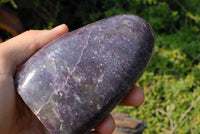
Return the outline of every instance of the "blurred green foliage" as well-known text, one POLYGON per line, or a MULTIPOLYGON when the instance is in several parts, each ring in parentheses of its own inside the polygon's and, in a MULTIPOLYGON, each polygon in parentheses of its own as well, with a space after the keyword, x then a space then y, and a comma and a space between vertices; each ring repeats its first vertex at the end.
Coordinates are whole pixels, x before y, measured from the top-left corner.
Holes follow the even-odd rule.
POLYGON ((10 3, 14 8, 17 8, 17 6, 14 0, 0 0, 0 6, 6 3, 10 3))
POLYGON ((200 31, 200 7, 199 0, 191 0, 193 1, 185 0, 117 0, 103 0, 105 1, 97 0, 67 0, 69 1, 63 0, 56 1, 50 0, 31 0, 25 3, 24 0, 7 0, 0 0, 0 6, 4 3, 9 2, 16 3, 19 9, 14 9, 18 15, 23 21, 26 29, 35 28, 46 28, 54 26, 62 23, 66 23, 69 27, 69 28, 73 30, 79 27, 103 18, 118 14, 126 14, 126 13, 138 15, 149 21, 153 28, 157 33, 166 33, 170 34, 175 32, 185 25, 190 27, 193 31, 198 32, 200 31))
MULTIPOLYGON (((129 107, 118 107, 114 110, 118 112, 125 112, 144 121, 148 127, 145 131, 146 134, 164 134, 168 133, 185 134, 192 133, 196 134, 200 133, 200 101, 194 102, 200 95, 200 5, 199 0, 118 0, 75 0, 67 0, 69 1, 61 0, 57 1, 49 0, 40 1, 40 0, 29 1, 29 4, 21 4, 19 0, 15 0, 18 9, 14 9, 22 21, 26 29, 49 29, 61 23, 66 23, 71 30, 78 28, 82 26, 103 18, 118 14, 136 14, 146 19, 152 26, 156 35, 156 44, 155 51, 150 64, 148 68, 140 79, 137 84, 141 86, 145 91, 146 99, 143 105, 137 108, 129 107)), ((0 5, 8 1, 14 1, 12 0, 1 0, 0 5)))

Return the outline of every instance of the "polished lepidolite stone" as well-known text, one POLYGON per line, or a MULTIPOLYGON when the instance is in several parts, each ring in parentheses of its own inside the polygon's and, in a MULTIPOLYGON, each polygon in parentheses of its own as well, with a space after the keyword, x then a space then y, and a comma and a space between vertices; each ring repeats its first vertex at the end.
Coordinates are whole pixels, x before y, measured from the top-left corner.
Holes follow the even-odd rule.
POLYGON ((80 134, 87 133, 105 117, 129 91, 130 89, 143 72, 148 64, 151 57, 154 46, 154 36, 150 25, 140 17, 132 15, 120 15, 104 19, 83 27, 77 30, 73 31, 50 43, 32 56, 17 73, 15 79, 16 88, 23 100, 44 125, 51 134, 80 134))

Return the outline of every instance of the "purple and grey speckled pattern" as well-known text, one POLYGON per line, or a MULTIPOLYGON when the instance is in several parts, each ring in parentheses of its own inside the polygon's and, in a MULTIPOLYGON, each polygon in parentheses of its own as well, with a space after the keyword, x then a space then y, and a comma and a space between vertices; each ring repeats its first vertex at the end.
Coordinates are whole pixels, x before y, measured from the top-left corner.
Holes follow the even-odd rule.
POLYGON ((150 25, 140 17, 132 15, 120 15, 101 20, 71 32, 52 42, 40 50, 30 58, 16 75, 15 80, 17 91, 28 106, 36 115, 39 119, 49 131, 52 134, 81 134, 86 133, 91 129, 109 113, 130 89, 145 69, 151 57, 154 46, 154 36, 150 25))

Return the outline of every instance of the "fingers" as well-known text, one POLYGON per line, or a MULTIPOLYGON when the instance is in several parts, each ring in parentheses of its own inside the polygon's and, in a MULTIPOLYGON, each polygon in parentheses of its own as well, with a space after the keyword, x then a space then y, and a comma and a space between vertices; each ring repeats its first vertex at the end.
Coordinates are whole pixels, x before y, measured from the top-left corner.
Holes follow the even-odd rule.
POLYGON ((98 124, 98 127, 97 125, 95 129, 97 134, 112 134, 115 128, 115 123, 113 117, 110 115, 106 117, 103 121, 98 124))
MULTIPOLYGON (((134 86, 127 96, 126 95, 122 101, 121 101, 120 105, 129 106, 138 106, 142 104, 144 100, 144 93, 142 89, 136 86, 134 86)), ((114 132, 115 124, 114 120, 111 115, 110 115, 107 117, 95 128, 96 132, 95 134, 112 134, 113 130, 114 132)))
POLYGON ((13 70, 11 71, 15 72, 16 67, 17 67, 23 63, 32 55, 39 49, 62 35, 66 34, 68 32, 68 28, 65 24, 58 26, 51 30, 33 30, 27 31, 5 42, 0 44, 0 53, 2 58, 3 56, 5 60, 6 58, 6 62, 9 63, 7 66, 13 66, 13 70))
POLYGON ((131 90, 127 96, 126 95, 122 101, 121 101, 120 105, 129 106, 138 106, 142 104, 144 100, 145 96, 143 90, 140 88, 136 86, 134 86, 132 90, 131 90))
MULTIPOLYGON (((144 93, 142 89, 136 86, 134 86, 127 96, 126 95, 122 101, 121 101, 120 105, 129 106, 138 106, 142 104, 144 100, 144 93)), ((113 130, 114 132, 115 124, 114 120, 111 115, 110 115, 107 117, 95 128, 96 132, 95 134, 112 134, 113 130)))

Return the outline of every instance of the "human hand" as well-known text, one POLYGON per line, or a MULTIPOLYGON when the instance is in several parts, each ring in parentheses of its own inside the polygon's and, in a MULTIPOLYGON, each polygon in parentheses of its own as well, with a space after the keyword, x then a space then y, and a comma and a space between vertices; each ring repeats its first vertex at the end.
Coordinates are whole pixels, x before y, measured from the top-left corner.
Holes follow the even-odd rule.
MULTIPOLYGON (((5 134, 44 134, 47 132, 41 123, 36 117, 29 109, 21 99, 16 92, 14 86, 14 81, 13 77, 16 72, 17 67, 18 67, 22 64, 32 55, 38 50, 53 40, 67 33, 68 29, 66 25, 61 25, 51 30, 31 30, 23 33, 7 41, 0 44, 0 133, 5 134)), ((124 98, 120 104, 121 105, 137 106, 143 103, 144 98, 144 94, 142 90, 135 86, 128 95, 124 98)), ((113 132, 115 125, 113 118, 110 115, 104 119, 95 129, 97 134, 110 134, 113 132)))

